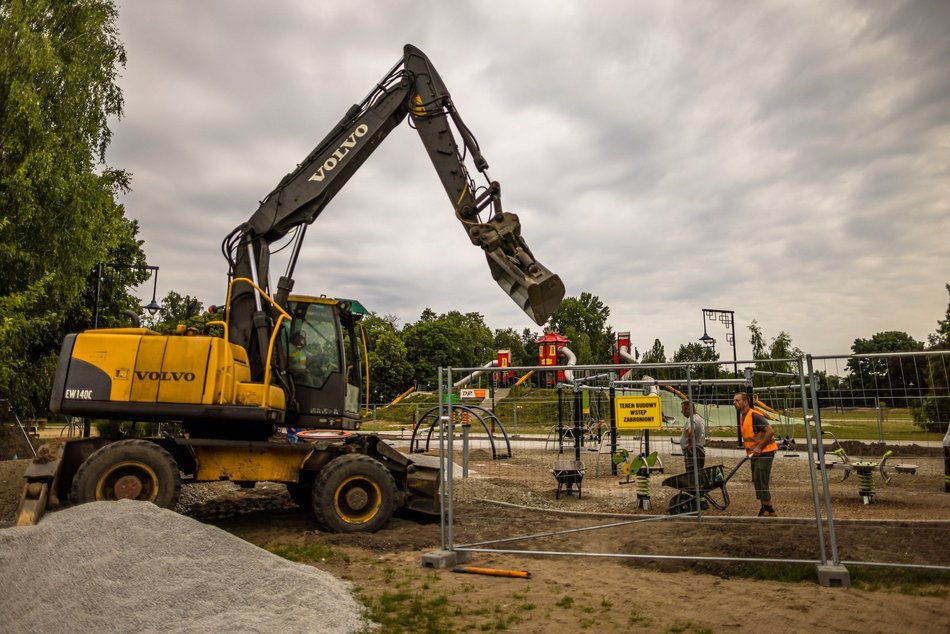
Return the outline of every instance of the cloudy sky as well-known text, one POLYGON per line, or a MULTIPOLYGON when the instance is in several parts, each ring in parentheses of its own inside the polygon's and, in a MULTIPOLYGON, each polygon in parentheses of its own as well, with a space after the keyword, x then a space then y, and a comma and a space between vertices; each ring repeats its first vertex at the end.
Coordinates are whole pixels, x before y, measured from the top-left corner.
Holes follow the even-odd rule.
MULTIPOLYGON (((786 330, 796 345, 813 354, 847 353, 854 338, 899 329, 923 340, 946 311, 950 278, 950 2, 680 2, 603 0, 514 2, 362 1, 259 2, 166 0, 160 3, 121 1, 118 27, 129 58, 120 80, 125 96, 125 117, 115 123, 108 163, 132 172, 132 190, 124 199, 127 215, 139 220, 149 263, 160 266, 158 294, 174 290, 212 305, 224 299, 227 267, 219 243, 324 136, 350 105, 362 99, 412 42, 431 57, 502 186, 504 206, 521 217, 524 237, 538 259, 563 279, 570 297, 589 291, 609 306, 613 330, 630 332, 641 351, 659 337, 669 353, 703 334, 702 307, 735 311, 739 359, 750 358, 747 326, 755 318, 769 339, 786 330)), ((298 292, 358 298, 371 310, 413 323, 424 308, 481 312, 491 328, 538 329, 492 281, 480 251, 468 244, 414 130, 405 124, 396 129, 310 228, 296 273, 298 292)), ((722 324, 709 323, 724 360, 730 358, 722 324)))

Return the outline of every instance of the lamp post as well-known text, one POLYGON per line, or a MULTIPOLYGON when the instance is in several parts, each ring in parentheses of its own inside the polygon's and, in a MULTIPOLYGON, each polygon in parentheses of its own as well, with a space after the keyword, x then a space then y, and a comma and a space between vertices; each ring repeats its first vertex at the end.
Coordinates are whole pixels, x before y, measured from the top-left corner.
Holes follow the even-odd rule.
POLYGON ((708 335, 706 321, 720 321, 725 327, 731 329, 726 334, 726 341, 731 344, 732 348, 734 369, 734 375, 738 377, 736 346, 735 335, 734 311, 703 308, 702 310, 704 317, 704 335, 698 340, 709 347, 714 347, 716 342, 714 338, 708 335))
POLYGON ((152 272, 153 282, 153 295, 150 303, 143 307, 153 316, 160 310, 160 305, 156 302, 158 266, 144 265, 125 265, 114 263, 101 263, 97 265, 97 280, 94 310, 94 319, 93 328, 98 328, 98 321, 100 302, 100 293, 102 277, 102 267, 106 266, 117 269, 138 270, 147 270, 152 272))
MULTIPOLYGON (((156 300, 158 266, 144 265, 125 265, 114 263, 101 263, 96 266, 97 277, 96 292, 94 310, 94 319, 93 328, 98 328, 98 321, 100 302, 100 295, 102 276, 102 267, 106 266, 117 269, 140 270, 148 270, 152 272, 153 282, 153 296, 149 304, 143 307, 153 316, 160 310, 160 306, 156 300)), ((91 419, 87 417, 83 417, 83 437, 88 438, 91 436, 91 419)))
MULTIPOLYGON (((737 361, 735 329, 734 311, 726 310, 703 308, 704 335, 698 340, 711 348, 715 346, 716 340, 707 333, 707 321, 717 321, 721 323, 730 330, 726 333, 726 341, 731 344, 732 349, 734 372, 735 377, 739 377, 737 366, 737 361)), ((737 411, 737 436, 740 447, 742 446, 741 421, 737 411)))

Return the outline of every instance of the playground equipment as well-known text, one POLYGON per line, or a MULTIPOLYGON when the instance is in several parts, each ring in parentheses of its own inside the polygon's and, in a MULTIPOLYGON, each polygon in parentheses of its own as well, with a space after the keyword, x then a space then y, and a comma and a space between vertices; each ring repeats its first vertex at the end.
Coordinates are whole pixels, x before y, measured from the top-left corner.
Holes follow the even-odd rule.
MULTIPOLYGON (((629 332, 617 332, 616 339, 613 348, 613 364, 635 364, 639 363, 639 352, 633 347, 634 352, 631 353, 632 344, 631 337, 629 332)), ((627 380, 632 372, 632 369, 624 372, 620 377, 621 380, 627 380)))
POLYGON ((413 386, 408 389, 399 395, 391 401, 390 405, 395 405, 399 403, 407 396, 412 393, 417 389, 413 386))
POLYGON ((493 360, 481 366, 482 368, 471 373, 459 380, 455 382, 453 386, 455 389, 459 389, 490 369, 498 366, 498 360, 493 360))
MULTIPOLYGON (((567 366, 572 366, 576 364, 576 356, 567 346, 570 340, 557 333, 549 332, 535 342, 539 345, 539 366, 546 366, 559 367, 558 358, 563 357, 567 366)), ((542 381, 546 386, 551 387, 559 383, 574 381, 572 370, 559 369, 553 372, 544 372, 542 381)))
POLYGON ((581 403, 582 413, 580 426, 576 428, 574 424, 566 425, 564 419, 565 414, 573 420, 570 407, 564 407, 562 400, 562 391, 558 389, 558 413, 557 422, 550 429, 545 440, 544 447, 546 451, 552 442, 556 444, 559 453, 563 453, 565 441, 573 444, 576 435, 582 447, 586 445, 588 451, 598 451, 607 436, 610 430, 606 420, 608 404, 605 393, 601 391, 593 392, 582 388, 581 395, 581 403))
MULTIPOLYGON (((492 379, 494 385, 502 387, 508 387, 515 375, 514 371, 510 370, 511 364, 511 351, 507 349, 501 349, 497 351, 497 358, 484 364, 481 368, 476 370, 454 383, 453 388, 458 389, 485 373, 491 371, 493 376, 492 379)), ((527 377, 534 373, 531 371, 516 381, 515 386, 522 384, 527 377)))
POLYGON ((716 465, 668 477, 661 484, 680 491, 669 500, 667 511, 671 515, 696 512, 707 509, 709 504, 718 510, 724 510, 731 504, 727 488, 727 483, 750 457, 746 455, 728 474, 724 474, 724 465, 716 465), (717 501, 712 494, 717 490, 721 490, 721 501, 717 501))
POLYGON ((531 370, 524 375, 516 381, 513 385, 513 387, 517 387, 523 384, 529 378, 534 375, 534 370, 531 370))
MULTIPOLYGON (((463 460, 467 460, 467 443, 469 436, 472 419, 478 421, 484 429, 491 449, 492 459, 502 459, 511 457, 512 453, 509 436, 504 426, 495 414, 482 406, 455 404, 453 410, 458 419, 454 424, 445 427, 445 431, 449 431, 457 425, 461 427, 463 435, 463 460), (492 433, 493 428, 500 431, 505 448, 505 453, 499 453, 495 437, 497 433, 492 433)), ((433 435, 439 422, 439 406, 434 406, 423 413, 418 422, 413 428, 410 440, 410 453, 429 453, 433 435), (424 447, 421 438, 422 429, 426 429, 424 447)))
POLYGON ((631 455, 627 450, 622 448, 612 456, 612 460, 619 468, 620 474, 625 475, 626 479, 620 482, 619 485, 636 484, 638 507, 644 510, 649 510, 651 501, 649 477, 652 471, 656 469, 662 474, 663 467, 656 451, 648 455, 642 453, 631 459, 631 455))
POLYGON ((852 461, 841 444, 831 431, 822 431, 823 435, 829 435, 832 439, 834 449, 830 453, 838 457, 839 461, 826 462, 817 468, 839 471, 843 474, 839 481, 844 483, 853 471, 857 474, 859 491, 859 495, 864 505, 873 503, 875 494, 874 485, 874 473, 879 472, 885 484, 890 484, 893 474, 900 474, 915 475, 919 467, 914 464, 906 464, 888 465, 887 461, 893 454, 893 450, 886 450, 880 460, 862 460, 852 461))

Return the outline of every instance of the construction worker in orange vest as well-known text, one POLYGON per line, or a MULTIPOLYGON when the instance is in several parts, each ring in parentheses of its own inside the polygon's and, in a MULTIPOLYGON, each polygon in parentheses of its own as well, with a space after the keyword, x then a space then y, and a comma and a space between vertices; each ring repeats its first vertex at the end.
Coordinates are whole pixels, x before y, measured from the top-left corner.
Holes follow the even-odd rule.
POLYGON ((762 413, 752 408, 749 394, 740 391, 733 397, 733 404, 740 415, 742 440, 751 464, 753 482, 757 497, 761 505, 758 516, 771 517, 777 516, 775 510, 772 506, 769 488, 771 469, 778 446, 774 439, 774 430, 762 413))

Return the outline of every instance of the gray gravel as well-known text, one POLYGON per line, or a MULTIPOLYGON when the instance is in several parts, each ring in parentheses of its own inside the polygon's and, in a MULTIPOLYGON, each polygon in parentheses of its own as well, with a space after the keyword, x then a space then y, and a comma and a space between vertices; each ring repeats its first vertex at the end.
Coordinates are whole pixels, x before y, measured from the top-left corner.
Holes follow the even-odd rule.
POLYGON ((298 632, 345 633, 362 631, 368 626, 346 583, 316 568, 285 560, 221 530, 148 503, 125 501, 84 504, 47 515, 37 526, 0 529, 0 632, 78 633, 83 632, 298 632))

